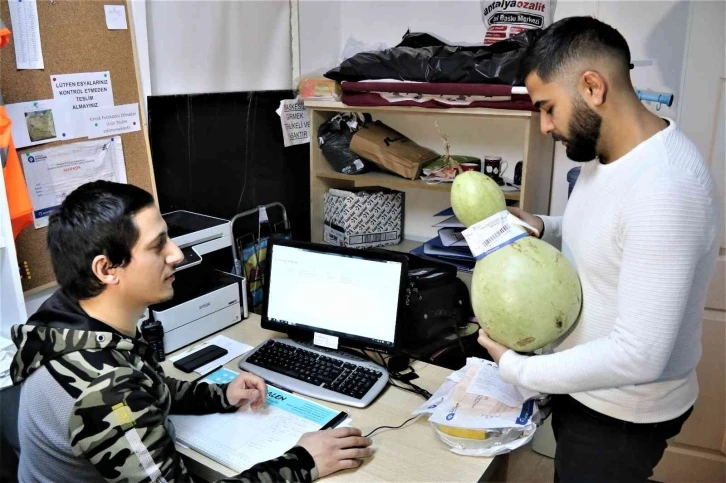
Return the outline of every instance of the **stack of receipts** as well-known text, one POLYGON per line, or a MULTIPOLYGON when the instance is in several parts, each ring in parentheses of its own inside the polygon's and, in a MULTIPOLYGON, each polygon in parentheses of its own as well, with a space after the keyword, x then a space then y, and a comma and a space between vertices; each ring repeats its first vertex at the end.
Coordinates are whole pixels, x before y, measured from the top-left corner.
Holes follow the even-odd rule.
POLYGON ((451 374, 444 383, 423 406, 414 411, 414 415, 427 414, 439 438, 457 454, 477 456, 492 456, 506 453, 523 445, 530 441, 539 421, 539 413, 536 401, 542 395, 508 384, 502 380, 497 365, 483 359, 469 358, 465 367, 451 374))

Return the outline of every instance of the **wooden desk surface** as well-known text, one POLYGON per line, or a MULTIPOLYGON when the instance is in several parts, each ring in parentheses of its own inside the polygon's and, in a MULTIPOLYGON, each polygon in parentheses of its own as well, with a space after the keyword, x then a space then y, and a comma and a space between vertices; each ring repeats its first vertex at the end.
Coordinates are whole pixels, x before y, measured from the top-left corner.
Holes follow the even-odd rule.
MULTIPOLYGON (((441 481, 451 482, 458 481, 475 482, 486 478, 494 469, 493 458, 464 457, 454 454, 437 438, 425 417, 421 417, 404 428, 396 430, 381 430, 373 436, 374 456, 357 470, 340 472, 325 478, 324 481, 367 482, 387 481, 406 482, 441 481)), ((327 406, 348 412, 352 419, 352 425, 360 429, 364 434, 381 425, 397 426, 411 417, 411 413, 424 402, 420 396, 389 386, 377 400, 367 408, 361 409, 344 406, 322 401, 327 406)), ((249 318, 221 332, 224 335, 252 346, 274 337, 284 337, 284 335, 261 329, 259 316, 251 314, 249 318)), ((224 476, 233 476, 235 472, 190 449, 178 445, 178 450, 187 457, 191 471, 212 482, 224 476)), ((419 377, 415 383, 433 393, 451 372, 447 369, 417 361, 413 365, 419 377)), ((192 380, 199 376, 195 373, 186 374, 176 369, 168 359, 162 364, 167 375, 183 380, 192 380)), ((237 371, 237 358, 224 366, 237 371)))

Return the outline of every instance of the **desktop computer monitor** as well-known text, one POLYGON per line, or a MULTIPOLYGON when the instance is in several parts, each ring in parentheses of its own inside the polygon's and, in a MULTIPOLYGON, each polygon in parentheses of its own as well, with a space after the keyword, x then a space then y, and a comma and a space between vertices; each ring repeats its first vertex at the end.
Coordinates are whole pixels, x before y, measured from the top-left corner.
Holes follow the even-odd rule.
POLYGON ((313 341, 316 333, 337 337, 339 346, 370 349, 383 352, 391 352, 398 347, 400 322, 405 293, 404 286, 408 270, 407 256, 403 254, 384 250, 362 250, 286 240, 275 240, 268 248, 264 285, 265 299, 263 306, 262 328, 286 333, 292 338, 307 342, 313 341))

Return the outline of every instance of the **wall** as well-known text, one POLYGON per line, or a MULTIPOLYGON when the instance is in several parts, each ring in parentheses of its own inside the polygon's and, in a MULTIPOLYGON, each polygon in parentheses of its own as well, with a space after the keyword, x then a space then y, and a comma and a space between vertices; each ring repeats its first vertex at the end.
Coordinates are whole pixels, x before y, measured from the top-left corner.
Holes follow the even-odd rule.
MULTIPOLYGON (((340 2, 301 0, 300 9, 301 38, 300 43, 302 73, 333 67, 339 62, 341 52, 350 36, 369 44, 382 42, 390 46, 395 45, 409 28, 413 31, 427 31, 451 42, 462 43, 480 43, 483 37, 480 3, 476 1, 423 2, 419 1, 344 1, 340 2)), ((689 3, 684 1, 560 1, 555 10, 555 20, 576 15, 593 15, 619 29, 629 42, 634 60, 651 60, 653 66, 636 68, 632 75, 636 88, 677 94, 673 108, 664 108, 659 113, 677 121, 689 22, 689 3)), ((566 172, 577 164, 567 159, 562 145, 556 147, 550 214, 562 214, 567 200, 566 172)))
POLYGON ((145 95, 159 95, 289 89, 291 85, 290 23, 289 2, 276 0, 262 1, 182 1, 150 0, 145 2, 145 7, 132 7, 140 52, 144 50, 143 29, 148 37, 149 80, 150 88, 145 95))
POLYGON ((15 246, 13 240, 13 234, 3 175, 3 169, 0 169, 0 289, 0 337, 10 340, 10 328, 16 324, 23 323, 26 318, 25 308, 22 302, 22 288, 18 268, 15 246))

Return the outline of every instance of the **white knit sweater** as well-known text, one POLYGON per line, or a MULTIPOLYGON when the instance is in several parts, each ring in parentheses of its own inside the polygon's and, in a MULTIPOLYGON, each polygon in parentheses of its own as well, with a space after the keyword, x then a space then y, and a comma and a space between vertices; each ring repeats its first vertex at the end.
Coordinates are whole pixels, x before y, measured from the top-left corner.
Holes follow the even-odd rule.
POLYGON ((719 246, 721 230, 721 201, 706 164, 693 143, 670 121, 669 127, 643 142, 621 158, 607 165, 594 161, 584 164, 563 217, 542 217, 545 225, 544 239, 560 249, 578 271, 583 291, 583 307, 576 327, 555 343, 553 354, 526 357, 509 350, 499 361, 503 379, 531 390, 552 394, 569 394, 591 409, 622 420, 641 423, 666 421, 684 413, 696 400, 698 388, 695 370, 701 355, 702 316, 707 288, 712 277, 719 246))

